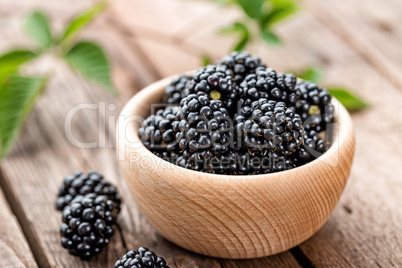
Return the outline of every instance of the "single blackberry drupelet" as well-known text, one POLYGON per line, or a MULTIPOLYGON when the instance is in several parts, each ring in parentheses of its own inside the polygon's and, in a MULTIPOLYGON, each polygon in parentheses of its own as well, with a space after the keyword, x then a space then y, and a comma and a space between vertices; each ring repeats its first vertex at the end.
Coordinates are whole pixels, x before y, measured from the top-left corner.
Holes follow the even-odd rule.
POLYGON ((231 141, 231 122, 227 110, 223 107, 223 103, 218 100, 211 100, 206 96, 199 96, 192 94, 181 101, 181 108, 178 115, 180 121, 176 130, 179 143, 179 150, 183 157, 178 161, 178 165, 196 170, 209 169, 211 158, 225 154, 229 149, 231 141))
POLYGON ((256 68, 261 67, 265 67, 265 64, 262 63, 259 57, 255 56, 251 56, 248 52, 232 52, 231 54, 224 57, 220 60, 216 62, 217 67, 225 66, 229 71, 225 73, 231 76, 234 82, 238 85, 242 82, 247 75, 254 72, 256 68))
POLYGON ((174 104, 178 105, 182 99, 188 95, 189 93, 186 87, 187 83, 191 78, 192 77, 183 75, 176 79, 175 79, 164 89, 163 102, 169 104, 174 104))
POLYGON ((240 113, 235 119, 237 139, 243 143, 243 147, 252 155, 257 155, 266 156, 270 152, 277 154, 279 156, 289 156, 297 152, 303 144, 303 128, 300 116, 291 108, 287 108, 285 102, 278 102, 271 100, 261 99, 255 102, 249 107, 243 107, 240 113))
POLYGON ((161 257, 157 256, 155 253, 144 247, 141 247, 136 250, 131 250, 126 253, 123 257, 114 264, 114 268, 170 268, 167 265, 165 260, 161 257))
POLYGON ((300 96, 300 92, 296 88, 296 77, 292 74, 276 73, 276 71, 270 68, 258 67, 255 72, 246 76, 244 80, 240 85, 240 97, 242 106, 250 106, 253 102, 262 98, 285 102, 289 107, 295 104, 300 96))
POLYGON ((73 174, 66 176, 61 186, 60 185, 58 196, 56 202, 56 208, 61 211, 65 206, 69 205, 74 198, 79 195, 85 195, 90 193, 94 193, 98 195, 106 195, 111 200, 119 204, 121 203, 121 198, 115 186, 114 186, 109 182, 100 174, 92 171, 87 174, 78 171, 73 174))
POLYGON ((296 88, 301 94, 299 100, 295 103, 296 110, 300 115, 304 123, 306 130, 314 130, 320 132, 326 129, 326 124, 333 123, 334 119, 334 108, 331 103, 331 96, 328 91, 318 86, 314 83, 309 81, 302 81, 297 83, 296 88))
POLYGON ((222 66, 208 65, 207 67, 203 67, 197 70, 197 72, 192 75, 192 80, 187 83, 188 92, 192 94, 203 95, 208 96, 212 100, 218 100, 222 101, 223 105, 229 112, 235 110, 239 97, 239 88, 232 80, 231 72, 226 66, 222 66))
POLYGON ((93 193, 84 196, 79 195, 72 200, 70 205, 66 206, 63 210, 62 215, 62 220, 63 222, 60 228, 61 244, 64 248, 68 249, 71 255, 78 256, 82 259, 87 260, 96 255, 108 244, 113 233, 112 225, 115 224, 117 216, 120 210, 120 204, 111 200, 105 195, 97 195, 93 193))
POLYGON ((177 143, 175 139, 176 134, 174 130, 174 125, 179 123, 174 121, 176 121, 177 113, 181 108, 178 106, 169 106, 165 108, 158 110, 155 115, 151 115, 146 119, 144 121, 139 131, 140 138, 145 146, 150 150, 156 154, 164 152, 164 151, 169 152, 175 151, 177 147, 177 143))

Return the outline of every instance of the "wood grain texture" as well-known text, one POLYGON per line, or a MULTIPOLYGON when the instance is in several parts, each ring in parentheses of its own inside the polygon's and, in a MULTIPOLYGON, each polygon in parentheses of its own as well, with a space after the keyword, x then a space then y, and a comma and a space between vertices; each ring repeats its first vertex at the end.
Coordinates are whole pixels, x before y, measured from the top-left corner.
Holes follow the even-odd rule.
POLYGON ((288 171, 264 175, 240 176, 215 175, 184 169, 169 163, 155 156, 143 146, 138 136, 139 123, 149 115, 151 104, 159 103, 165 86, 169 84, 173 77, 168 77, 149 86, 141 91, 129 101, 122 112, 118 127, 117 146, 120 165, 127 184, 140 210, 160 233, 173 242, 185 248, 205 255, 222 258, 245 259, 269 256, 289 249, 301 243, 314 234, 326 221, 338 202, 348 178, 353 160, 355 144, 352 121, 346 109, 339 103, 334 103, 338 130, 335 135, 333 145, 323 156, 308 164, 288 171))
POLYGON ((12 267, 21 268, 33 268, 38 267, 34 259, 31 251, 24 236, 18 223, 14 215, 12 214, 3 194, 0 190, 0 207, 1 211, 0 216, 0 267, 7 268, 14 268, 12 267))
POLYGON ((402 1, 387 0, 383 1, 367 0, 360 1, 356 0, 327 1, 323 0, 304 0, 303 2, 310 12, 331 30, 337 34, 357 52, 363 57, 380 73, 397 87, 402 88, 402 79, 400 72, 402 65, 402 51, 401 47, 402 37, 402 30, 399 26, 402 22, 401 9, 402 11, 402 1))

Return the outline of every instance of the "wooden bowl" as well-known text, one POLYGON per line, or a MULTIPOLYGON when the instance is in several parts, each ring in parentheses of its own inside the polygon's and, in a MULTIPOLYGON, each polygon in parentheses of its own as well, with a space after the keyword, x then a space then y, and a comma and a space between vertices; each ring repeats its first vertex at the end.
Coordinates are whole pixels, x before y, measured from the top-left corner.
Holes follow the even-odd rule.
POLYGON ((143 119, 149 115, 151 104, 160 103, 164 87, 169 84, 173 77, 168 77, 145 88, 131 99, 124 108, 119 119, 117 141, 119 163, 128 187, 141 212, 156 229, 167 239, 184 248, 202 254, 215 257, 238 259, 264 257, 287 250, 301 243, 313 235, 326 221, 335 207, 343 191, 351 169, 355 148, 354 131, 350 115, 341 104, 335 103, 337 118, 337 130, 334 134, 334 142, 328 151, 317 159, 303 166, 287 171, 263 175, 236 176, 208 174, 182 168, 167 162, 157 157, 144 147, 138 136, 138 130, 143 119))

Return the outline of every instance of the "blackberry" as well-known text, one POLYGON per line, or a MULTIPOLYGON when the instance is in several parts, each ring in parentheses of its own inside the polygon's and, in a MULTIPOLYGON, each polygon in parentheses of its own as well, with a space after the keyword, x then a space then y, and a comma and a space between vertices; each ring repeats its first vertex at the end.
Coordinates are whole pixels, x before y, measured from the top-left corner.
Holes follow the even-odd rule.
POLYGON ((331 103, 331 96, 328 91, 318 86, 314 83, 309 81, 302 81, 296 84, 297 89, 301 94, 299 100, 295 103, 296 110, 300 115, 304 123, 307 130, 314 130, 320 132, 326 129, 326 125, 332 123, 334 120, 334 108, 331 103))
POLYGON ((106 195, 111 200, 119 204, 121 203, 121 198, 115 186, 114 186, 109 182, 100 174, 92 171, 87 174, 78 171, 73 174, 67 175, 64 179, 63 184, 60 186, 57 200, 56 201, 56 208, 61 211, 65 206, 69 205, 74 198, 79 195, 85 195, 90 193, 94 193, 98 195, 106 195))
POLYGON ((64 208, 62 214, 62 220, 63 222, 60 228, 61 244, 64 248, 68 249, 71 255, 78 256, 82 259, 87 260, 96 255, 108 244, 113 233, 112 225, 115 224, 117 216, 120 210, 120 204, 110 199, 105 195, 98 195, 94 193, 90 193, 85 196, 80 195, 74 198, 71 203, 64 208))
POLYGON ((257 155, 266 156, 271 152, 281 156, 288 156, 297 152, 303 144, 303 128, 300 116, 291 108, 287 108, 285 102, 278 102, 271 100, 261 99, 255 102, 249 107, 243 107, 238 115, 235 119, 237 139, 239 139, 245 149, 252 155, 257 155))
POLYGON ((204 95, 208 96, 211 100, 218 100, 222 101, 224 107, 229 111, 234 111, 239 98, 239 89, 237 85, 232 81, 231 71, 225 66, 220 66, 208 65, 207 67, 203 67, 198 70, 192 77, 193 79, 187 83, 188 90, 190 94, 204 95))
POLYGON ((176 133, 173 126, 179 123, 174 121, 176 121, 176 114, 181 108, 177 106, 169 106, 165 108, 158 110, 155 114, 150 116, 145 120, 144 120, 143 124, 139 130, 139 134, 140 138, 145 146, 154 153, 168 151, 166 152, 171 152, 175 150, 177 146, 175 138, 176 133))
POLYGON ((304 144, 298 153, 296 157, 294 162, 297 163, 297 166, 310 162, 315 159, 328 150, 329 146, 330 143, 319 137, 319 133, 317 131, 313 130, 308 130, 310 131, 305 131, 304 140, 304 144))
POLYGON ((136 250, 131 250, 126 253, 123 257, 114 264, 114 268, 170 268, 167 265, 165 260, 161 257, 157 256, 155 253, 144 247, 141 247, 136 250))
POLYGON ((187 82, 191 79, 191 77, 183 75, 178 78, 173 80, 169 85, 165 87, 164 92, 163 99, 164 103, 170 104, 174 104, 178 105, 182 99, 188 95, 188 90, 186 90, 186 86, 187 82))
POLYGON ((215 64, 219 67, 224 66, 230 71, 226 73, 231 76, 234 81, 238 86, 242 82, 247 75, 254 72, 256 68, 261 67, 265 67, 265 64, 262 63, 259 57, 255 56, 251 56, 248 52, 232 52, 231 54, 224 57, 215 64))
POLYGON ((296 88, 296 77, 292 74, 276 73, 276 71, 270 68, 258 67, 255 72, 246 76, 244 80, 240 85, 240 97, 242 106, 250 106, 253 102, 262 98, 285 102, 289 106, 293 106, 297 101, 300 96, 300 92, 296 88))
POLYGON ((206 96, 199 96, 191 94, 181 101, 181 108, 178 114, 180 120, 176 130, 179 149, 182 155, 178 162, 180 166, 196 170, 200 170, 204 168, 211 169, 209 161, 214 157, 222 155, 227 152, 231 142, 231 122, 227 110, 223 107, 223 103, 218 100, 211 100, 206 96))

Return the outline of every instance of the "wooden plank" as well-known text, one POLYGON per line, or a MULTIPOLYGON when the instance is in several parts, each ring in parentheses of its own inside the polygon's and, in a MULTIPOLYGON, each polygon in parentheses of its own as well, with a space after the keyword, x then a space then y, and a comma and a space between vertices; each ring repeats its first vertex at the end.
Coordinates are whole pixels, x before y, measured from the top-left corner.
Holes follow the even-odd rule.
MULTIPOLYGON (((303 255, 297 259, 315 266, 334 266, 343 267, 352 266, 365 267, 377 265, 385 267, 401 265, 402 254, 401 245, 402 237, 400 233, 402 214, 400 204, 402 200, 402 169, 399 164, 402 147, 398 145, 399 129, 402 124, 401 119, 397 116, 402 98, 402 94, 393 86, 388 77, 379 72, 347 44, 314 17, 304 12, 300 16, 277 28, 279 35, 284 38, 285 46, 273 49, 262 48, 258 51, 271 66, 282 71, 299 69, 307 65, 321 65, 327 72, 324 83, 328 85, 339 85, 352 88, 372 105, 371 109, 354 115, 357 139, 357 153, 349 184, 338 206, 324 227, 313 237, 301 245, 297 251, 293 251, 294 255, 303 255)), ((197 44, 197 49, 224 55, 231 45, 223 42, 221 46, 209 46, 215 36, 213 31, 204 31, 182 42, 197 44)), ((161 45, 149 38, 149 34, 143 37, 134 29, 130 29, 142 45, 145 54, 152 55, 155 59, 165 57, 168 53, 154 49, 161 45)), ((183 72, 191 68, 194 61, 187 65, 183 57, 180 66, 172 67, 175 61, 172 59, 159 62, 161 69, 175 68, 183 72)), ((175 49, 175 44, 169 44, 171 52, 175 49)), ((209 17, 212 25, 216 17, 209 17)), ((223 264, 230 266, 232 262, 223 262, 223 264)))
POLYGON ((37 265, 34 259, 31 251, 24 236, 18 223, 15 217, 11 211, 6 201, 2 191, 0 191, 0 207, 2 212, 0 214, 0 225, 1 223, 0 232, 0 267, 6 268, 17 267, 26 267, 26 268, 30 267, 34 268, 38 266, 37 265))
POLYGON ((314 0, 304 0, 303 3, 320 21, 337 34, 360 54, 371 63, 374 68, 398 87, 402 89, 402 78, 400 74, 402 66, 402 55, 401 51, 402 33, 400 26, 402 22, 401 9, 402 11, 402 2, 395 0, 376 1, 374 0, 344 0, 336 1, 314 0))
POLYGON ((188 25, 199 20, 200 18, 209 16, 211 12, 217 9, 217 5, 212 5, 206 1, 193 1, 171 0, 167 1, 161 0, 152 0, 148 1, 134 0, 132 1, 123 0, 109 1, 111 8, 119 13, 119 18, 115 18, 131 28, 130 29, 142 30, 145 32, 165 33, 163 34, 173 36, 177 39, 185 37, 189 29, 194 30, 193 28, 189 28, 188 25))

